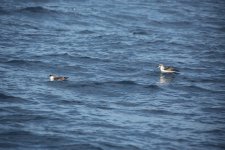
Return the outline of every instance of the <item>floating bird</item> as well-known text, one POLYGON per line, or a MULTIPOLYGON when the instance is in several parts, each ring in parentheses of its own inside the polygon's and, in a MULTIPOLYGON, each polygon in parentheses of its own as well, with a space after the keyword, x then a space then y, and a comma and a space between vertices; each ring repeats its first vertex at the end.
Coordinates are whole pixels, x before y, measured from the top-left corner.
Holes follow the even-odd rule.
POLYGON ((160 68, 160 71, 163 73, 176 73, 179 71, 177 70, 176 69, 172 67, 164 66, 163 64, 159 64, 158 68, 160 68))
POLYGON ((64 81, 68 79, 69 77, 56 76, 54 75, 49 75, 50 82, 51 81, 64 81))

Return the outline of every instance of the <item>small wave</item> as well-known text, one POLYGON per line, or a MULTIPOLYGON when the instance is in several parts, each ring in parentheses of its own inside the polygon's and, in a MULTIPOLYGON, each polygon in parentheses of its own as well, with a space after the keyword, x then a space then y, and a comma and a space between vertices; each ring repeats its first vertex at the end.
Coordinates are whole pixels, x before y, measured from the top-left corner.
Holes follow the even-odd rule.
POLYGON ((175 113, 166 110, 158 109, 142 109, 144 110, 139 110, 144 113, 151 114, 164 115, 171 115, 175 113))
MULTIPOLYGON (((217 58, 224 58, 225 53, 222 51, 217 50, 217 49, 213 47, 211 48, 215 50, 213 51, 206 51, 201 53, 200 57, 206 58, 204 57, 206 57, 210 59, 214 60, 214 57, 215 58, 219 59, 217 58)), ((215 62, 216 61, 218 60, 215 60, 215 62)), ((219 63, 218 64, 219 66, 219 63)))
POLYGON ((2 93, 0 93, 0 96, 1 102, 8 102, 13 103, 11 102, 17 103, 21 103, 26 101, 26 100, 19 97, 9 96, 11 95, 6 95, 2 93))
POLYGON ((140 16, 136 17, 138 16, 131 14, 133 15, 129 14, 124 14, 126 13, 122 14, 123 13, 115 15, 115 18, 122 20, 126 20, 131 21, 137 20, 141 17, 140 16))
POLYGON ((129 31, 134 35, 149 35, 150 33, 150 31, 148 30, 140 29, 137 29, 129 31))
POLYGON ((83 30, 77 33, 84 34, 92 34, 96 32, 88 30, 87 30, 83 30))
MULTIPOLYGON (((214 83, 220 84, 223 80, 225 77, 223 76, 214 76, 213 78, 211 77, 199 79, 198 81, 202 83, 213 83, 216 84, 214 83)), ((217 89, 215 90, 214 88, 214 91, 219 91, 217 92, 221 91, 222 93, 222 90, 221 89, 217 89)))
POLYGON ((89 81, 83 81, 75 83, 72 82, 68 83, 68 87, 80 88, 81 87, 92 87, 101 86, 105 84, 104 82, 89 81))
POLYGON ((39 56, 35 56, 38 57, 46 57, 44 56, 49 57, 61 57, 59 58, 63 57, 70 58, 74 58, 71 54, 67 53, 52 53, 50 54, 43 55, 39 56))
POLYGON ((77 61, 84 61, 86 63, 91 63, 95 62, 93 63, 102 62, 108 62, 111 60, 104 58, 97 57, 83 56, 78 54, 68 53, 54 53, 50 54, 38 56, 35 57, 39 57, 41 58, 46 57, 46 58, 53 57, 59 57, 60 59, 64 58, 62 59, 68 59, 66 60, 71 59, 73 62, 76 58, 77 61))
POLYGON ((123 80, 121 81, 107 81, 103 82, 91 81, 84 81, 73 83, 75 82, 70 82, 66 85, 69 87, 79 88, 80 87, 105 87, 103 88, 115 86, 117 87, 124 86, 131 87, 132 85, 132 88, 138 88, 157 90, 162 89, 157 85, 152 85, 140 84, 134 81, 128 80, 123 80))
POLYGON ((118 101, 120 102, 116 102, 114 103, 120 106, 127 107, 136 107, 142 104, 140 103, 135 102, 123 101, 118 101))
POLYGON ((223 135, 224 131, 223 129, 210 129, 212 130, 203 131, 203 133, 210 133, 215 134, 219 134, 223 135))
POLYGON ((221 27, 217 30, 219 30, 223 32, 225 32, 225 27, 221 27))
POLYGON ((39 6, 35 6, 37 7, 28 7, 20 9, 19 8, 19 12, 25 12, 40 13, 44 13, 54 12, 56 11, 50 10, 49 9, 39 6))
POLYGON ((216 113, 220 114, 218 113, 225 113, 225 111, 224 107, 205 107, 207 108, 203 108, 201 109, 205 112, 216 113))
POLYGON ((10 131, 2 132, 1 135, 8 136, 21 136, 19 135, 24 136, 30 136, 34 135, 30 132, 26 131, 17 130, 15 131, 10 131))
POLYGON ((0 8, 0 15, 4 15, 9 13, 1 7, 0 8))
POLYGON ((27 61, 23 60, 10 60, 4 63, 11 64, 17 64, 15 65, 27 64, 27 61))
POLYGON ((10 96, 0 93, 0 98, 4 99, 15 98, 17 97, 10 96))
POLYGON ((161 21, 161 25, 164 27, 180 28, 187 27, 191 25, 193 23, 190 21, 161 21))
POLYGON ((160 9, 158 11, 161 13, 168 14, 172 14, 175 15, 173 14, 177 15, 180 13, 175 9, 172 10, 168 9, 160 9))
POLYGON ((89 63, 88 62, 90 63, 97 62, 95 63, 100 62, 110 62, 111 60, 104 58, 93 57, 85 56, 79 56, 75 58, 80 59, 80 61, 85 61, 85 63, 89 63))
POLYGON ((145 114, 152 115, 162 115, 177 116, 184 116, 189 114, 178 113, 176 112, 167 111, 169 110, 157 109, 143 109, 138 111, 140 111, 140 112, 145 114))
POLYGON ((212 93, 219 92, 211 89, 209 89, 202 87, 201 87, 194 85, 189 85, 191 86, 187 86, 181 87, 189 91, 196 92, 194 93, 199 92, 207 92, 212 93))
POLYGON ((140 85, 136 83, 137 82, 126 80, 128 81, 111 81, 101 82, 93 81, 89 81, 81 82, 83 81, 76 83, 70 83, 69 82, 68 87, 76 87, 74 88, 79 87, 77 88, 82 87, 99 87, 104 86, 119 85, 140 85))
POLYGON ((122 65, 118 64, 117 66, 109 67, 109 69, 117 73, 123 73, 121 74, 127 73, 131 74, 139 72, 139 68, 133 67, 132 68, 130 64, 129 66, 127 65, 122 65))
POLYGON ((41 69, 39 70, 49 69, 49 64, 45 62, 41 61, 33 60, 16 59, 10 60, 9 60, 3 63, 12 67, 14 67, 24 69, 29 68, 29 70, 37 70, 41 69))
POLYGON ((4 63, 12 65, 21 66, 26 65, 24 66, 29 65, 33 65, 37 66, 35 65, 40 64, 45 65, 44 62, 41 61, 27 60, 13 59, 15 60, 11 60, 4 62, 4 63))
POLYGON ((71 144, 73 145, 67 144, 61 144, 63 145, 50 146, 50 148, 57 149, 62 149, 60 148, 65 149, 74 149, 77 150, 75 149, 80 150, 103 150, 101 147, 90 144, 71 144))
POLYGON ((64 105, 82 105, 86 104, 82 101, 72 100, 60 100, 56 102, 64 105))
POLYGON ((149 89, 153 89, 156 90, 161 88, 157 85, 153 84, 151 85, 150 85, 145 86, 145 88, 149 89))
POLYGON ((16 64, 25 64, 30 62, 34 62, 36 61, 32 61, 20 60, 10 60, 5 63, 16 64))
POLYGON ((125 85, 138 85, 136 82, 128 80, 123 80, 125 81, 121 81, 109 82, 110 83, 120 84, 125 85))

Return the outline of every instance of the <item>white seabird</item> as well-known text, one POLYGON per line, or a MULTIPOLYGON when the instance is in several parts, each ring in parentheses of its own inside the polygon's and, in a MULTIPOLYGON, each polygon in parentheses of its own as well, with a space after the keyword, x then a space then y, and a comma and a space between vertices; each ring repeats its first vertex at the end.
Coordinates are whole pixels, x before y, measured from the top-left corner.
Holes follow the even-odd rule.
POLYGON ((163 64, 159 64, 158 68, 160 68, 160 71, 163 73, 176 73, 179 71, 177 70, 176 69, 172 67, 164 66, 163 64))
POLYGON ((68 79, 70 77, 57 76, 53 75, 49 75, 49 80, 52 81, 63 81, 68 79))

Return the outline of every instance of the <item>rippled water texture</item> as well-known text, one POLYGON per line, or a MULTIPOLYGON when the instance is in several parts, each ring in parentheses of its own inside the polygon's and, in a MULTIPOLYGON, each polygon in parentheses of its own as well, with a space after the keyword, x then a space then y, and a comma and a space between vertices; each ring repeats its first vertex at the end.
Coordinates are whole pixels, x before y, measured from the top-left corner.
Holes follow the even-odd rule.
POLYGON ((225 149, 225 58, 225 2, 221 0, 187 1, 183 0, 89 0, 1 0, 0 7, 0 149, 48 149, 105 150, 124 149, 128 150, 171 149, 221 150, 225 149), (176 67, 180 70, 180 74, 161 74, 157 67, 159 63, 176 67), (48 78, 49 74, 68 76, 70 80, 63 82, 50 82, 48 78))

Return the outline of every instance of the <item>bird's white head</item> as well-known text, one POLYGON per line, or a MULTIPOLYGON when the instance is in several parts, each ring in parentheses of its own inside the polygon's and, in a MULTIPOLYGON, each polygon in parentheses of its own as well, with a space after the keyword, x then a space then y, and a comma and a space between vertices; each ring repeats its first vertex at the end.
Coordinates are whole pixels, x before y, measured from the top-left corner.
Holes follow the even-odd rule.
POLYGON ((49 75, 49 79, 50 81, 54 81, 54 75, 49 75))
POLYGON ((159 64, 158 69, 159 67, 161 71, 162 70, 164 69, 164 65, 163 64, 159 64))

